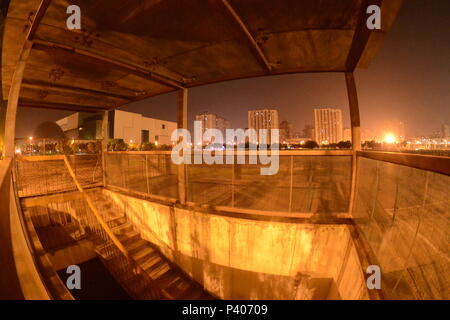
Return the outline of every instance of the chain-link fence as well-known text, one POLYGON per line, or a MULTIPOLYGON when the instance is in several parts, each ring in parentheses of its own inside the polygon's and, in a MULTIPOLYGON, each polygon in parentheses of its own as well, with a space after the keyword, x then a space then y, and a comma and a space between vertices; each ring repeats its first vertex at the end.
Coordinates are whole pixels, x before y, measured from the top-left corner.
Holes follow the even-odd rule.
POLYGON ((223 165, 187 165, 187 186, 188 201, 197 203, 240 208, 282 212, 323 213, 338 213, 347 212, 349 204, 351 173, 351 156, 289 156, 281 155, 279 159, 279 169, 277 174, 271 175, 261 175, 260 170, 264 165, 243 164, 223 165))
POLYGON ((359 162, 359 169, 356 201, 354 206, 353 215, 359 231, 362 233, 374 259, 379 265, 383 273, 383 282, 382 287, 384 295, 389 299, 450 299, 449 249, 448 251, 450 223, 450 177, 445 175, 401 165, 360 157, 359 162))
MULTIPOLYGON (((50 194, 68 191, 76 190, 76 187, 67 169, 62 156, 46 156, 44 157, 16 157, 15 162, 15 175, 17 188, 19 197, 25 197, 50 194)), ((103 182, 102 162, 101 155, 73 155, 67 157, 75 173, 78 180, 83 187, 93 187, 101 185, 103 182)))
MULTIPOLYGON (((262 176, 260 171, 262 164, 250 165, 247 157, 245 164, 194 164, 186 165, 186 184, 187 200, 199 204, 271 211, 286 212, 319 213, 342 213, 348 211, 349 204, 351 177, 351 156, 344 156, 280 155, 278 174, 262 176)), ((178 199, 178 177, 177 166, 172 163, 170 153, 160 154, 144 154, 108 153, 106 157, 106 169, 107 185, 113 186, 132 191, 178 199)))
POLYGON ((177 166, 172 163, 170 153, 168 152, 161 154, 136 154, 110 153, 106 154, 106 184, 112 186, 118 187, 132 191, 154 195, 165 197, 178 199, 178 187, 177 166))

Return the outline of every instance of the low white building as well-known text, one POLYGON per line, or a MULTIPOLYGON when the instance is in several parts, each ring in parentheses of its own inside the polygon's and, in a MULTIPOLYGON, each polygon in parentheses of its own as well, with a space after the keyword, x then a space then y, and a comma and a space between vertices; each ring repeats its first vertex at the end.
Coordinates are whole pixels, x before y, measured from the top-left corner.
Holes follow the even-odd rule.
MULTIPOLYGON (((140 144, 148 142, 154 143, 157 142, 161 145, 168 145, 172 144, 171 137, 172 132, 177 129, 177 123, 175 122, 145 117, 140 114, 118 110, 109 111, 108 122, 108 139, 122 139, 127 143, 131 143, 140 144)), ((101 138, 101 115, 87 115, 83 113, 77 113, 57 121, 56 122, 63 130, 68 138, 88 140, 86 139, 97 139, 101 138)))
POLYGON ((145 117, 140 114, 122 111, 120 110, 115 110, 110 113, 109 122, 112 126, 109 127, 110 135, 112 134, 115 139, 122 139, 127 143, 135 143, 139 144, 149 142, 169 145, 172 144, 171 137, 172 132, 177 129, 177 123, 163 120, 145 117))

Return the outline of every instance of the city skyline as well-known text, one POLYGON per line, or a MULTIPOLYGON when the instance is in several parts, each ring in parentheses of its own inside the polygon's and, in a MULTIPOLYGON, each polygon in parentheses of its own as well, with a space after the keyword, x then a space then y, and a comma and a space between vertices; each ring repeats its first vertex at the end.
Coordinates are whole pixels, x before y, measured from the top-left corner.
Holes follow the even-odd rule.
POLYGON ((165 300, 154 309, 170 318, 205 316, 286 318, 269 301, 324 300, 450 300, 449 263, 450 121, 450 0, 397 0, 187 0, 183 1, 63 0, 5 0, 0 8, 2 86, 0 112, 0 260, 2 264, 0 300, 165 300), (178 299, 183 308, 166 305, 178 299), (251 301, 225 304, 219 301, 251 301))
MULTIPOLYGON (((374 132, 383 130, 385 123, 393 120, 406 122, 412 136, 422 136, 429 135, 438 130, 444 124, 450 123, 449 92, 450 75, 448 71, 450 67, 450 2, 440 1, 432 3, 415 0, 406 1, 392 30, 379 53, 368 70, 358 70, 355 74, 358 84, 362 127, 374 132)), ((343 110, 344 127, 350 127, 347 98, 343 76, 336 74, 294 74, 232 81, 192 88, 189 97, 189 121, 191 125, 196 114, 206 109, 214 113, 221 114, 232 122, 234 127, 245 127, 247 110, 263 105, 274 106, 291 121, 296 131, 300 131, 305 125, 313 123, 312 109, 324 105, 331 105, 343 110)), ((146 116, 172 121, 177 121, 174 117, 177 105, 177 94, 171 93, 135 103, 126 107, 128 111, 141 113, 146 116)), ((46 110, 43 114, 35 115, 35 109, 19 108, 17 133, 19 137, 27 136, 40 122, 62 118, 71 113, 52 110, 46 110)))

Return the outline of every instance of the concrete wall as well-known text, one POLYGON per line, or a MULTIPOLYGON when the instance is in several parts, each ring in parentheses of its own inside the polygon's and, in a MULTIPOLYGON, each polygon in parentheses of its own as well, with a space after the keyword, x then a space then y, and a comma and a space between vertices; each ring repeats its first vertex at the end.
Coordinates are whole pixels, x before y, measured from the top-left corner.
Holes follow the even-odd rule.
POLYGON ((327 225, 262 221, 237 218, 178 208, 154 203, 110 191, 103 190, 111 199, 124 208, 126 213, 144 238, 158 245, 162 252, 214 295, 227 299, 368 299, 364 278, 356 250, 347 225, 327 225))
POLYGON ((75 113, 71 115, 61 119, 55 122, 61 127, 61 128, 64 132, 75 129, 78 129, 79 123, 79 113, 75 113))
POLYGON ((155 137, 159 136, 158 143, 170 145, 172 143, 170 139, 172 132, 176 129, 177 125, 175 122, 166 121, 157 119, 143 117, 142 115, 135 113, 127 112, 119 110, 115 110, 114 129, 114 138, 123 140, 128 143, 132 140, 134 143, 141 144, 141 130, 149 130, 149 142, 155 143, 155 137), (164 124, 165 128, 162 128, 164 124))

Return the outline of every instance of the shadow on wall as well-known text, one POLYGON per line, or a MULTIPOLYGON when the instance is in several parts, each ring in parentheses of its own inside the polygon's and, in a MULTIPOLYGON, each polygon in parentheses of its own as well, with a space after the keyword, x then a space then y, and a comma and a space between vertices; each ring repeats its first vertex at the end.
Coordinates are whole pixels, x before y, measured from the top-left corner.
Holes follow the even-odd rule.
POLYGON ((107 190, 102 190, 106 195, 124 209, 126 214, 143 238, 155 244, 167 258, 179 266, 182 270, 216 296, 225 299, 368 299, 364 276, 350 233, 346 225, 328 225, 258 221, 223 216, 171 207, 128 196, 107 190))

